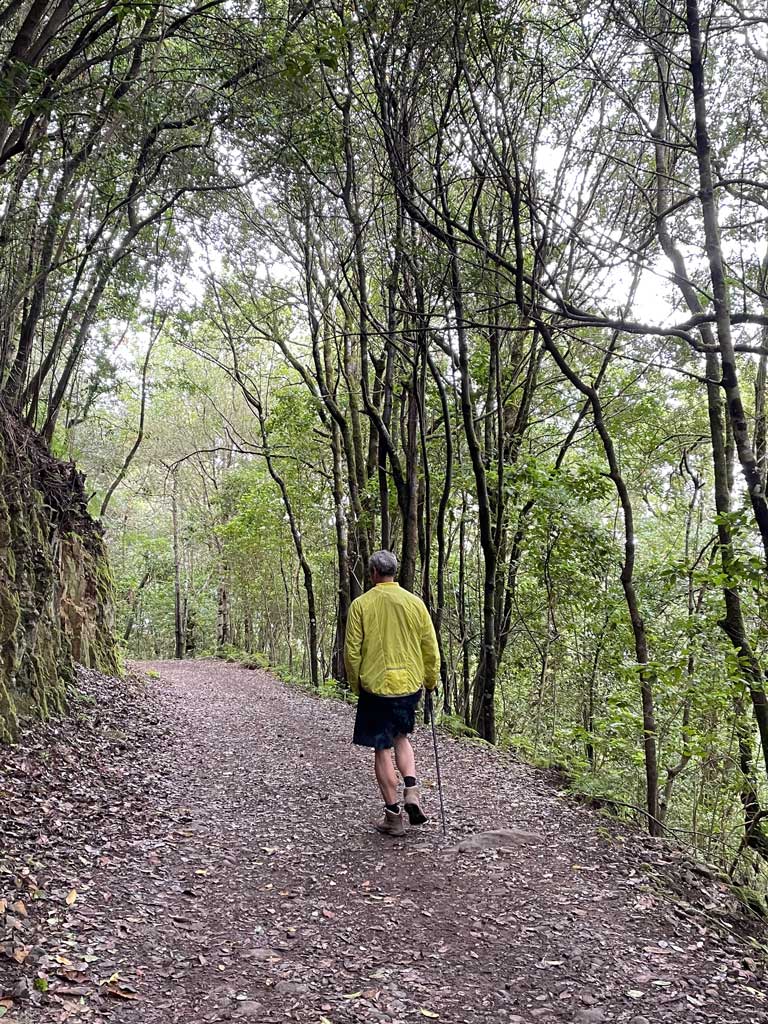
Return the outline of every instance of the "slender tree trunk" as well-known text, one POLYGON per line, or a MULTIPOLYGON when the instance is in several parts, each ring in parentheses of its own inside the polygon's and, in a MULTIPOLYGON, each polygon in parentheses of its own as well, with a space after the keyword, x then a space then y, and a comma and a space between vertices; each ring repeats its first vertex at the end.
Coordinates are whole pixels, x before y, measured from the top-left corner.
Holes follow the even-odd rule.
POLYGON ((634 572, 636 549, 633 508, 628 489, 621 473, 615 448, 604 418, 602 404, 597 390, 585 383, 568 364, 555 344, 547 325, 540 325, 545 346, 566 378, 590 401, 594 423, 602 444, 609 467, 609 475, 616 489, 622 511, 624 527, 624 556, 621 574, 621 581, 629 614, 638 666, 643 722, 643 739, 646 792, 647 821, 649 833, 657 837, 663 832, 659 816, 659 779, 656 728, 652 670, 649 666, 649 655, 646 629, 634 583, 634 572))
POLYGON ((146 570, 131 597, 129 605, 129 610, 123 635, 123 640, 126 645, 129 643, 134 627, 137 612, 143 591, 151 579, 151 574, 150 570, 146 570))
POLYGON ((493 537, 493 517, 482 450, 477 436, 464 311, 464 303, 457 244, 450 235, 450 262, 451 296, 455 314, 460 388, 460 403, 464 432, 473 472, 477 495, 480 538, 483 555, 482 642, 478 669, 475 675, 471 717, 472 723, 482 737, 492 743, 496 741, 495 695, 497 670, 496 625, 495 615, 497 552, 493 537))
POLYGON ((112 497, 119 486, 125 478, 136 454, 143 441, 146 410, 148 371, 152 350, 159 334, 153 331, 151 335, 144 361, 142 366, 139 420, 136 437, 124 460, 120 469, 107 490, 101 505, 98 518, 103 519, 112 497))
POLYGON ((471 706, 470 677, 470 642, 466 598, 467 581, 466 574, 466 519, 467 511, 466 494, 462 489, 461 515, 459 529, 459 568, 458 591, 458 611, 461 651, 462 708, 465 724, 470 727, 472 721, 471 706))
POLYGON ((702 211, 708 261, 713 294, 722 387, 725 393, 727 413, 732 426, 736 450, 762 541, 765 559, 768 563, 768 504, 756 455, 751 443, 747 418, 742 399, 731 331, 730 297, 723 257, 715 195, 708 122, 700 15, 697 0, 686 0, 686 16, 691 58, 690 68, 694 108, 697 159, 699 174, 699 195, 702 211))
POLYGON ((181 550, 179 526, 179 516, 177 490, 177 477, 175 471, 172 475, 172 518, 173 540, 174 574, 174 635, 175 639, 174 658, 181 660, 184 656, 184 633, 181 578, 181 550))
POLYGON ((344 655, 344 648, 348 610, 351 602, 347 523, 344 505, 343 473, 340 431, 336 423, 332 421, 333 489, 337 555, 338 579, 337 610, 332 662, 332 677, 343 682, 346 678, 344 655))
POLYGON ((259 419, 264 454, 268 472, 278 487, 283 501, 297 557, 302 571, 307 603, 308 625, 309 666, 311 683, 315 688, 319 687, 318 627, 313 574, 305 553, 302 539, 284 480, 277 470, 269 448, 265 417, 261 404, 250 397, 259 419))
MULTIPOLYGON (((763 494, 766 492, 766 463, 768 456, 766 417, 766 383, 768 368, 768 325, 763 325, 761 335, 761 346, 764 351, 759 357, 755 386, 755 421, 753 442, 763 494)), ((767 248, 761 264, 758 287, 762 297, 761 303, 764 316, 768 317, 768 250, 767 248)))
MULTIPOLYGON (((740 571, 734 554, 729 522, 731 507, 732 475, 730 471, 726 423, 733 421, 724 419, 723 389, 721 385, 721 364, 716 351, 716 338, 709 324, 700 326, 702 338, 706 346, 707 404, 713 466, 714 491, 718 539, 724 578, 723 593, 725 613, 719 624, 735 649, 749 689, 754 713, 761 739, 765 768, 768 775, 768 702, 762 668, 749 640, 744 619, 738 585, 740 571)), ((666 146, 667 120, 666 106, 663 98, 659 103, 655 133, 656 143, 656 226, 661 247, 673 266, 676 282, 692 314, 702 312, 699 294, 689 277, 683 256, 670 235, 667 223, 670 179, 666 146)), ((662 61, 659 65, 660 93, 665 96, 667 65, 662 61)), ((697 145, 703 144, 697 137, 697 145)), ((698 50, 700 75, 700 54, 698 50)))
POLYGON ((406 590, 413 591, 414 587, 418 546, 419 463, 418 424, 418 401, 416 395, 416 371, 412 375, 406 398, 407 423, 405 480, 405 494, 402 543, 399 578, 400 585, 406 590))
POLYGON ((217 648, 221 648, 231 643, 232 639, 231 630, 230 601, 226 579, 222 578, 219 582, 217 588, 217 648))
POLYGON ((445 579, 447 552, 446 531, 446 518, 450 500, 453 482, 453 443, 450 413, 445 385, 435 362, 427 348, 426 357, 430 371, 438 391, 443 422, 445 451, 443 484, 437 514, 435 530, 437 543, 436 589, 437 600, 433 615, 433 620, 441 655, 441 682, 443 694, 444 708, 449 715, 452 711, 452 697, 448 683, 448 660, 445 655, 442 627, 445 605, 445 579))

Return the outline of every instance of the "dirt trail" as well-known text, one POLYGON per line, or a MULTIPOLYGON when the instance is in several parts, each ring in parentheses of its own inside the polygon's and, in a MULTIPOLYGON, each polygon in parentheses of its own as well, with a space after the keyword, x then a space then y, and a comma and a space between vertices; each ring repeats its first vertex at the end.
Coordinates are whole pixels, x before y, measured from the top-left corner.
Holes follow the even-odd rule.
MULTIPOLYGON (((212 662, 166 662, 141 665, 159 674, 135 720, 151 713, 151 728, 133 740, 134 714, 121 725, 119 765, 135 782, 107 843, 86 837, 80 860, 96 858, 66 924, 71 960, 86 946, 99 956, 97 974, 59 972, 39 1007, 22 1002, 9 1018, 20 1023, 102 1019, 150 1024, 189 1024, 229 1020, 346 1024, 352 1021, 535 1024, 621 1022, 768 1022, 763 984, 749 948, 733 936, 719 883, 697 875, 666 845, 634 836, 565 797, 541 773, 482 747, 442 738, 443 773, 451 835, 444 841, 436 822, 397 841, 377 835, 367 822, 379 811, 368 753, 350 746, 353 709, 285 687, 270 676, 212 662), (523 828, 542 835, 542 843, 509 850, 459 853, 450 850, 465 834, 501 827, 523 828)), ((414 745, 430 811, 437 811, 430 735, 420 729, 414 745)))

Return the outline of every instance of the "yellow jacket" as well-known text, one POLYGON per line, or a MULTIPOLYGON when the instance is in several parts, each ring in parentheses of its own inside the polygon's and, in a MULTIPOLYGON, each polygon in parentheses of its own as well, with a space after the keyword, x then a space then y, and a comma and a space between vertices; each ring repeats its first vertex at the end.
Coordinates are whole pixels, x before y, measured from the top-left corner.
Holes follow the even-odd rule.
POLYGON ((414 693, 424 685, 428 691, 436 689, 440 664, 440 655, 434 628, 427 608, 420 599, 393 582, 379 584, 352 602, 348 616, 345 647, 345 663, 350 687, 357 693, 360 689, 383 696, 399 696, 414 693))

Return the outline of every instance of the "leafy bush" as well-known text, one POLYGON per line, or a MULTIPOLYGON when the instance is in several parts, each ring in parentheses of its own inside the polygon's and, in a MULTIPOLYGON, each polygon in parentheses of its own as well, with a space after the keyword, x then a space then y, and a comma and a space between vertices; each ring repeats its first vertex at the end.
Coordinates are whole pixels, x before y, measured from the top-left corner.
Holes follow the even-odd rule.
POLYGON ((240 662, 243 658, 248 657, 247 653, 242 651, 230 644, 225 644, 218 648, 216 652, 216 657, 227 662, 232 664, 240 662))
POLYGON ((241 667, 251 670, 260 669, 265 669, 269 668, 269 658, 264 654, 260 652, 256 652, 251 654, 246 654, 238 660, 241 667))
POLYGON ((452 736, 479 739, 480 735, 475 729, 465 723, 463 719, 457 715, 444 713, 439 718, 440 727, 452 736))

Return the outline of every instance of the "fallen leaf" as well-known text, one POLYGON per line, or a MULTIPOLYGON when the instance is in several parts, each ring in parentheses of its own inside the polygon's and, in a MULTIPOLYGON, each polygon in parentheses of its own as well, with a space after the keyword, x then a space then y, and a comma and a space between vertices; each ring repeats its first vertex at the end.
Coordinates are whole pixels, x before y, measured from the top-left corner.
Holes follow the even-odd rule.
POLYGON ((430 1010, 424 1008, 420 1008, 420 1013, 424 1016, 431 1019, 439 1019, 439 1014, 430 1010))
POLYGON ((72 889, 67 896, 65 901, 68 906, 72 906, 78 898, 78 894, 76 890, 72 889))
POLYGON ((123 989, 117 986, 109 985, 105 989, 106 994, 113 997, 128 1000, 137 1000, 140 998, 137 993, 123 989))

